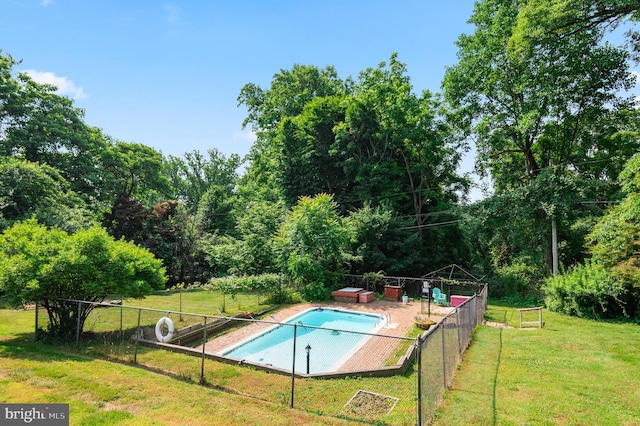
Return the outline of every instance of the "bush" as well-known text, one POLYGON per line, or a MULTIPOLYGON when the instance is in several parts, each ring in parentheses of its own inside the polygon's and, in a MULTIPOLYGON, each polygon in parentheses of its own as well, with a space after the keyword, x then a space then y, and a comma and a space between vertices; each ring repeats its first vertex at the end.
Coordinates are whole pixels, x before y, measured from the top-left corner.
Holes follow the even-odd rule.
POLYGON ((542 283, 544 279, 544 270, 540 267, 532 264, 526 261, 518 261, 508 265, 499 268, 494 276, 487 279, 489 286, 490 293, 492 298, 524 298, 528 296, 539 294, 539 283, 542 283))
POLYGON ((211 280, 207 287, 213 289, 219 290, 234 297, 239 293, 256 293, 266 295, 270 297, 279 293, 281 284, 279 275, 275 274, 262 274, 260 275, 245 275, 236 277, 232 276, 231 277, 215 278, 211 280))
POLYGON ((601 265, 592 262, 584 265, 576 266, 566 273, 548 278, 543 288, 546 306, 549 310, 575 316, 590 318, 614 318, 628 315, 627 307, 625 301, 628 291, 621 281, 612 276, 610 272, 601 265))

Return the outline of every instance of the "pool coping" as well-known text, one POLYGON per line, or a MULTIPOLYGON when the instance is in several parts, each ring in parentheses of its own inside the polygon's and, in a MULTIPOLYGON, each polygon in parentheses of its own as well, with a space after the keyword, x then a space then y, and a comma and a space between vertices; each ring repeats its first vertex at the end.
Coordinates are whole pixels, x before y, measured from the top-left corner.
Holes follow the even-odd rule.
MULTIPOLYGON (((171 351, 209 359, 228 364, 237 365, 247 365, 258 370, 302 378, 317 378, 328 379, 358 376, 367 377, 385 377, 404 374, 412 363, 414 356, 415 345, 410 345, 394 366, 354 369, 308 374, 283 369, 258 363, 226 357, 219 353, 225 350, 225 342, 233 341, 237 343, 241 336, 250 337, 261 333, 259 329, 272 326, 278 321, 252 320, 244 320, 247 324, 237 329, 207 341, 204 348, 200 345, 194 348, 170 343, 163 343, 153 340, 141 339, 137 342, 147 346, 161 347, 171 351)), ((407 305, 400 302, 376 300, 368 304, 336 302, 296 304, 275 309, 277 315, 288 318, 302 311, 319 307, 343 309, 380 314, 385 312, 390 316, 392 321, 399 321, 396 329, 383 328, 387 333, 376 333, 375 335, 415 340, 404 336, 413 324, 413 319, 420 311, 421 304, 419 300, 411 300, 407 305)), ((431 312, 433 319, 439 321, 455 308, 448 308, 438 307, 431 305, 431 312)), ((261 314, 274 311, 269 309, 261 314)), ((429 329, 422 334, 429 334, 429 329)), ((358 358, 353 362, 359 364, 358 358)))

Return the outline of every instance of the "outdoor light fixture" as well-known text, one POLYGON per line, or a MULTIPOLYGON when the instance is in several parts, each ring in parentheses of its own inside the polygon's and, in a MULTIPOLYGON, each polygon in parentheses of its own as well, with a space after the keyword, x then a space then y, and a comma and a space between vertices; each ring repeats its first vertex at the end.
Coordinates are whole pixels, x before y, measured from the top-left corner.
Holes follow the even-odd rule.
POLYGON ((309 374, 310 370, 310 355, 311 347, 309 342, 305 348, 305 349, 307 356, 307 362, 306 369, 306 373, 309 374))
POLYGON ((430 295, 431 281, 423 281, 423 287, 422 292, 424 296, 425 291, 426 289, 427 297, 427 303, 428 317, 430 317, 430 295))

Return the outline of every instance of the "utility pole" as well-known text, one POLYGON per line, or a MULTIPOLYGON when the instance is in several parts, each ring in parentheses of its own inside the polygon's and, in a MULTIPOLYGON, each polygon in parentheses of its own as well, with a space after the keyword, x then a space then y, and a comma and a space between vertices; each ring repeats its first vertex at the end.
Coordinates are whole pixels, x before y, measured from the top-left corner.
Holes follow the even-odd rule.
POLYGON ((552 269, 553 275, 558 275, 558 254, 557 231, 557 225, 555 213, 552 217, 552 269))
MULTIPOLYGON (((558 251, 557 232, 556 209, 555 202, 553 208, 553 213, 551 218, 552 222, 552 272, 554 276, 558 274, 558 251)), ((553 164, 551 158, 549 160, 549 167, 553 169, 553 164)), ((553 191, 554 191, 553 198, 555 201, 555 188, 552 187, 553 191)))

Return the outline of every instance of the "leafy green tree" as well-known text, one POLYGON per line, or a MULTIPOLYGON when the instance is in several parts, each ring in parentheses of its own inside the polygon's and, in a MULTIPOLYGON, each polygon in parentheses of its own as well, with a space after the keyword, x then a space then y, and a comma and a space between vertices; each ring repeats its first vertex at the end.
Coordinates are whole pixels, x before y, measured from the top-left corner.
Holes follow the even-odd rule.
POLYGON ((288 204, 292 206, 301 195, 311 196, 325 192, 333 194, 337 202, 351 196, 350 189, 352 182, 348 180, 344 170, 345 154, 335 141, 334 127, 344 120, 346 110, 345 99, 339 96, 317 97, 309 101, 298 115, 283 118, 276 135, 276 178, 288 204))
MULTIPOLYGON (((512 47, 516 50, 533 47, 543 44, 552 44, 563 38, 569 37, 577 33, 603 29, 612 30, 628 20, 636 21, 640 19, 640 3, 636 0, 601 0, 595 1, 573 0, 556 0, 552 1, 538 0, 529 0, 520 7, 518 23, 512 39, 512 47)), ((629 34, 637 52, 637 32, 631 30, 629 34)))
POLYGON ((352 252, 358 261, 352 263, 351 273, 358 274, 366 274, 372 271, 382 271, 389 275, 420 275, 428 267, 434 264, 426 261, 423 256, 424 252, 421 241, 417 233, 412 231, 413 223, 412 219, 404 219, 397 217, 393 209, 386 205, 371 206, 369 202, 361 208, 349 213, 349 222, 352 229, 352 252))
MULTIPOLYGON (((294 117, 302 113, 306 104, 314 99, 342 95, 348 92, 350 82, 341 80, 332 66, 321 69, 311 65, 303 65, 295 64, 291 70, 282 70, 274 76, 268 89, 264 89, 252 83, 246 84, 241 90, 238 100, 239 105, 243 105, 247 108, 248 114, 243 123, 244 127, 250 125, 257 138, 247 157, 249 164, 243 182, 254 198, 258 196, 272 201, 282 196, 281 186, 282 180, 278 173, 281 162, 282 150, 281 143, 277 140, 279 127, 287 117, 294 117)), ((290 206, 296 201, 289 198, 290 206)))
POLYGON ((105 177, 103 187, 113 196, 112 200, 113 206, 118 198, 123 198, 127 199, 134 198, 141 201, 144 205, 153 206, 160 200, 164 200, 169 188, 169 182, 166 176, 162 173, 163 159, 162 154, 156 150, 143 144, 114 141, 103 155, 105 171, 105 177))
POLYGON ((11 302, 17 305, 31 302, 35 302, 45 307, 49 316, 49 331, 53 336, 68 337, 75 335, 77 324, 82 328, 94 305, 82 303, 80 311, 77 303, 65 301, 61 299, 77 299, 92 302, 102 302, 108 294, 121 294, 126 297, 140 297, 162 287, 166 279, 160 261, 149 252, 133 244, 120 240, 115 240, 103 229, 97 226, 70 235, 57 228, 47 228, 32 219, 14 224, 0 235, 0 287, 11 302))
POLYGON ((40 222, 50 226, 56 225, 70 232, 89 225, 92 217, 84 204, 83 200, 70 190, 68 182, 53 168, 45 164, 34 163, 9 157, 3 160, 0 157, 0 232, 14 223, 35 216, 40 222))
POLYGON ((0 50, 0 156, 20 158, 35 163, 46 164, 56 169, 69 184, 71 190, 83 199, 90 205, 100 198, 101 172, 101 155, 106 148, 106 143, 99 130, 88 126, 84 122, 84 111, 75 107, 71 99, 57 95, 55 86, 37 83, 24 73, 14 74, 13 67, 19 63, 9 56, 2 55, 0 50))
POLYGON ((340 123, 336 129, 337 139, 342 147, 346 147, 345 169, 349 170, 348 177, 355 182, 352 197, 361 200, 384 200, 392 205, 399 214, 413 216, 416 231, 421 237, 430 211, 441 209, 456 201, 458 192, 465 192, 469 183, 455 172, 465 146, 453 138, 453 129, 445 122, 443 107, 437 97, 425 90, 420 96, 415 96, 405 65, 397 60, 397 55, 393 53, 388 64, 383 62, 376 68, 366 70, 360 74, 354 88, 354 94, 350 99, 344 123, 340 123))
POLYGON ((297 284, 301 286, 306 297, 311 300, 323 299, 329 297, 331 290, 340 283, 340 279, 347 270, 349 262, 353 260, 353 256, 349 253, 350 229, 345 219, 341 219, 337 212, 337 205, 329 194, 319 194, 312 198, 302 196, 298 203, 293 209, 278 232, 276 238, 275 247, 278 254, 278 264, 286 276, 291 277, 297 284))
MULTIPOLYGON (((591 118, 606 112, 609 107, 623 101, 618 96, 619 90, 630 88, 634 81, 628 67, 629 52, 601 42, 605 32, 600 28, 574 33, 548 44, 537 44, 527 49, 517 49, 512 38, 519 22, 519 9, 527 4, 527 0, 485 0, 477 3, 470 21, 476 27, 473 35, 461 35, 457 41, 459 62, 448 69, 443 83, 447 99, 460 111, 460 116, 476 140, 478 155, 477 169, 489 171, 496 190, 501 191, 520 184, 522 177, 535 177, 545 165, 542 156, 563 158, 561 153, 547 151, 553 148, 570 152, 582 143, 590 143, 590 139, 577 138, 582 127, 587 126, 591 118), (540 139, 550 128, 555 128, 559 145, 541 145, 540 139)), ((554 162, 553 166, 565 166, 584 159, 564 156, 563 163, 554 162)))
POLYGON ((238 276, 243 275, 258 275, 264 273, 273 273, 279 270, 276 264, 276 255, 274 251, 274 241, 276 233, 282 224, 286 211, 283 202, 269 202, 261 200, 255 200, 238 207, 234 215, 238 217, 235 233, 237 237, 229 235, 221 236, 217 241, 213 241, 209 246, 210 264, 216 266, 219 274, 224 275, 230 274, 238 276))
MULTIPOLYGON (((282 196, 289 206, 303 196, 311 197, 323 193, 332 194, 343 216, 369 203, 374 207, 383 203, 394 211, 394 226, 399 232, 389 232, 385 236, 395 238, 386 245, 397 245, 396 250, 386 250, 404 257, 391 264, 407 266, 405 251, 416 250, 422 259, 462 263, 459 256, 464 251, 441 250, 461 242, 459 230, 454 226, 438 229, 431 227, 437 220, 434 211, 448 211, 468 186, 468 181, 455 172, 464 144, 454 137, 455 130, 444 119, 446 111, 439 98, 427 92, 415 96, 406 68, 393 54, 389 62, 361 72, 356 81, 340 81, 335 74, 326 75, 312 67, 296 67, 291 71, 283 71, 275 76, 270 90, 263 90, 247 84, 240 99, 251 109, 246 123, 252 123, 259 138, 251 153, 248 174, 252 176, 252 183, 262 180, 264 186, 277 186, 276 196, 282 196)), ((402 271, 407 274, 422 270, 424 265, 415 265, 402 271)))
MULTIPOLYGON (((508 267, 510 262, 532 265, 544 264, 547 275, 552 271, 551 231, 555 222, 558 226, 560 245, 568 265, 584 256, 580 253, 586 225, 599 211, 594 206, 601 201, 610 200, 615 191, 615 177, 624 159, 638 148, 637 120, 624 118, 636 115, 627 99, 621 97, 620 92, 631 87, 633 79, 628 66, 629 52, 604 42, 605 28, 598 26, 581 31, 561 30, 562 37, 547 36, 552 27, 543 27, 534 38, 522 38, 521 26, 531 25, 524 11, 543 3, 535 0, 484 0, 476 3, 470 22, 476 26, 473 34, 459 36, 459 63, 447 69, 443 85, 446 98, 455 109, 458 121, 475 141, 478 154, 475 170, 484 175, 490 174, 497 199, 495 205, 513 220, 503 222, 488 232, 495 234, 491 247, 482 250, 494 254, 494 266, 508 267)), ((547 4, 550 14, 557 12, 550 9, 571 5, 574 9, 562 11, 579 17, 586 2, 558 0, 547 4)), ((535 25, 552 25, 551 21, 545 20, 535 25)))
POLYGON ((207 151, 208 158, 197 150, 185 153, 183 158, 169 156, 165 163, 165 173, 169 178, 172 191, 172 198, 183 202, 188 211, 197 211, 201 201, 207 192, 213 187, 217 187, 216 193, 224 194, 225 199, 231 198, 237 184, 238 176, 238 168, 243 164, 238 154, 231 154, 228 159, 216 149, 212 148, 207 151))
POLYGON ((594 261, 609 269, 614 277, 621 282, 629 292, 629 298, 627 302, 627 309, 631 315, 640 314, 640 155, 636 154, 628 162, 620 177, 624 198, 620 203, 609 208, 604 216, 600 218, 587 238, 594 261))
POLYGON ((221 235, 234 233, 235 225, 234 208, 235 198, 223 187, 216 185, 212 185, 205 193, 200 201, 198 210, 196 216, 201 230, 212 234, 217 233, 221 235))

